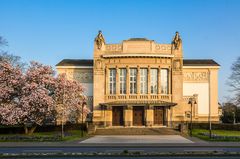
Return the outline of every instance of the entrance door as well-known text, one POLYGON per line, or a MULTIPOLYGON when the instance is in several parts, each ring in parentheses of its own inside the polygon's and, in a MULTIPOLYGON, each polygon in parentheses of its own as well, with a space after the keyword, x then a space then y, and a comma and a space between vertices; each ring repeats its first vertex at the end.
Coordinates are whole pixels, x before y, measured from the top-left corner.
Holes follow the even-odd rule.
POLYGON ((136 126, 143 126, 144 124, 144 107, 142 106, 133 106, 133 125, 136 126))
POLYGON ((164 112, 163 107, 156 107, 155 105, 154 110, 154 125, 163 125, 164 119, 164 112))
POLYGON ((123 107, 121 106, 113 106, 112 109, 112 125, 115 126, 123 126, 123 107))

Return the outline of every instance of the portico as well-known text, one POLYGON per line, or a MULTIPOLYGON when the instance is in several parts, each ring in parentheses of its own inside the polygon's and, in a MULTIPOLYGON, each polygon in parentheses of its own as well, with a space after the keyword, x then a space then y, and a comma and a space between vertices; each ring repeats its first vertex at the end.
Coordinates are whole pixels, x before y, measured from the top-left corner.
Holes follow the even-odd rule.
POLYGON ((160 101, 149 102, 149 101, 120 101, 116 102, 102 103, 101 106, 102 111, 104 111, 104 126, 107 127, 117 126, 132 127, 157 127, 168 126, 172 120, 171 119, 171 107, 175 106, 176 104, 177 103, 172 103, 160 101))

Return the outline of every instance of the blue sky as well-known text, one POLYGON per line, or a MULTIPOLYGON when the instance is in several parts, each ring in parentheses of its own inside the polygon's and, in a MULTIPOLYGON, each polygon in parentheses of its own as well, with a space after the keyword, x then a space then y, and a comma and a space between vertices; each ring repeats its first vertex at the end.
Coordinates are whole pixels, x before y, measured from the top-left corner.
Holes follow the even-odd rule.
POLYGON ((98 30, 102 30, 107 43, 118 43, 125 39, 133 37, 144 37, 154 40, 159 43, 170 43, 175 31, 179 31, 183 40, 184 58, 211 58, 217 61, 221 66, 219 77, 219 95, 220 101, 225 101, 224 97, 229 95, 229 89, 226 84, 226 80, 230 74, 230 69, 231 65, 240 54, 240 1, 236 0, 168 0, 162 1, 158 0, 88 0, 84 1, 76 0, 11 0, 0 0, 0 35, 7 39, 10 45, 3 48, 16 55, 21 56, 24 61, 35 60, 53 66, 61 60, 65 58, 71 58, 78 59, 82 58, 91 59, 93 56, 93 42, 98 30))

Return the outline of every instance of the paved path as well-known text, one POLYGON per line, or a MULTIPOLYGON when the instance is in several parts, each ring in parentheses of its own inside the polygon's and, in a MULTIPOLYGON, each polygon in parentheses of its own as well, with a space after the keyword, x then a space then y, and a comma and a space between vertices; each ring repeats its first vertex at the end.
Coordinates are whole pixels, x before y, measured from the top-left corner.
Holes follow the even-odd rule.
POLYGON ((144 143, 142 144, 149 143, 193 143, 192 141, 183 137, 179 135, 127 135, 129 136, 123 135, 107 135, 109 136, 101 135, 97 135, 95 136, 79 142, 80 143, 100 143, 98 144, 103 143, 103 144, 110 143, 108 144, 115 143, 136 143, 134 144, 140 143, 144 143))

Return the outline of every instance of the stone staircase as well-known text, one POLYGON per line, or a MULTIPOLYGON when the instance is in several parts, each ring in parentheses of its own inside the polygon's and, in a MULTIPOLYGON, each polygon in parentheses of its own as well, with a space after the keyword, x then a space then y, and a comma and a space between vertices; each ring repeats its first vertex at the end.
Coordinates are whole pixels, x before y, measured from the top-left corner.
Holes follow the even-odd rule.
POLYGON ((180 132, 175 130, 171 128, 167 128, 163 127, 164 128, 97 128, 95 133, 93 134, 98 135, 179 135, 180 133, 180 132))

